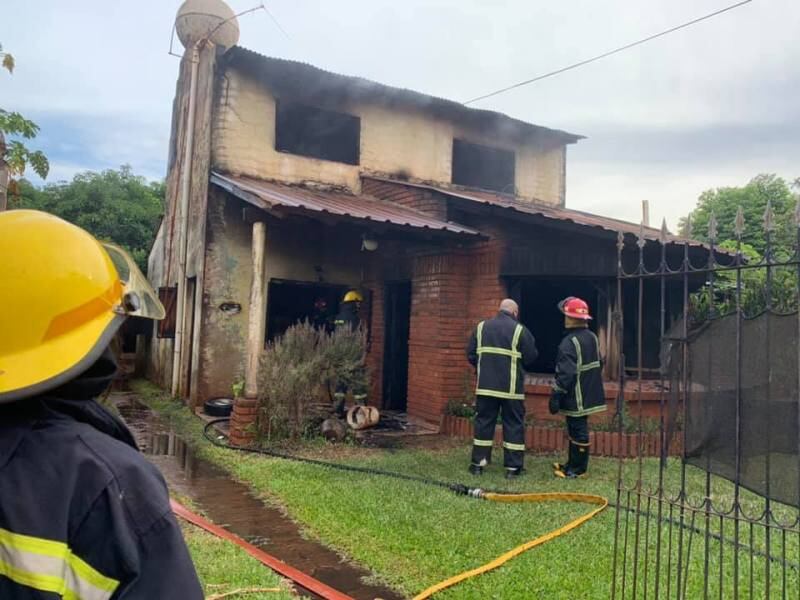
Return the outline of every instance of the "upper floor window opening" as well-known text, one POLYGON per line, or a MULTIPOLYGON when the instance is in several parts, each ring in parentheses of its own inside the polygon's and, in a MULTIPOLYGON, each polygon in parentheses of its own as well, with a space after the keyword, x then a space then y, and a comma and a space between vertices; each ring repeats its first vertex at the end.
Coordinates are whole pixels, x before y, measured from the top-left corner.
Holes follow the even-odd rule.
POLYGON ((284 152, 354 165, 358 165, 360 160, 360 117, 287 101, 277 101, 276 113, 275 150, 284 152))
POLYGON ((510 150, 495 148, 468 142, 458 139, 453 139, 452 166, 452 183, 472 187, 512 194, 515 194, 515 153, 510 150))

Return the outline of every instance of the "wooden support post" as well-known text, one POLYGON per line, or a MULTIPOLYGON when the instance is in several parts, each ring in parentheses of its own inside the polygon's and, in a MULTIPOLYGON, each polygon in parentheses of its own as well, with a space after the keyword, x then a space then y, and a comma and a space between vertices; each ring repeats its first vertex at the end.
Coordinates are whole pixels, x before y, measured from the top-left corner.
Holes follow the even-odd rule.
POLYGON ((252 264, 253 272, 251 288, 248 327, 244 393, 246 398, 253 399, 258 397, 258 371, 260 358, 264 344, 266 310, 265 301, 265 285, 264 266, 266 239, 266 224, 262 221, 253 223, 252 234, 252 264))

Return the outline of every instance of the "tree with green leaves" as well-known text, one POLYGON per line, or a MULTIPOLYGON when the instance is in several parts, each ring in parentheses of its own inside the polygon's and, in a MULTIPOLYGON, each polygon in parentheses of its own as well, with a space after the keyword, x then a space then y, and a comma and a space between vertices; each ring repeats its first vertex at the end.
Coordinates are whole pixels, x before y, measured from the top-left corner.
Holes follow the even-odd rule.
MULTIPOLYGON (((742 237, 742 242, 751 246, 759 255, 763 255, 765 248, 765 239, 763 226, 767 203, 771 204, 775 226, 773 242, 776 250, 794 249, 795 237, 794 212, 797 199, 790 186, 785 180, 773 174, 760 174, 742 187, 723 187, 704 191, 698 199, 695 209, 678 223, 681 234, 702 241, 709 241, 709 216, 714 215, 717 225, 717 243, 736 239, 734 229, 738 207, 742 207, 745 225, 742 237)), ((793 184, 800 184, 800 177, 793 184)))
MULTIPOLYGON (((751 266, 763 263, 767 245, 767 225, 770 232, 771 263, 778 263, 790 260, 796 252, 797 238, 797 226, 795 214, 800 194, 793 194, 792 187, 800 191, 800 177, 789 184, 783 179, 771 174, 760 174, 742 187, 729 187, 707 190, 701 194, 694 210, 680 222, 681 234, 701 241, 710 242, 709 226, 713 214, 716 246, 732 256, 741 251, 742 260, 751 266), (737 235, 737 213, 741 208, 743 223, 740 241, 737 235)), ((769 285, 766 267, 743 269, 741 275, 741 307, 745 315, 754 316, 769 307, 779 312, 791 312, 797 308, 797 268, 773 267, 769 272, 769 285)), ((692 319, 700 323, 710 316, 729 314, 736 309, 736 284, 737 276, 735 271, 721 271, 700 290, 692 296, 692 319)))
POLYGON ((147 259, 163 212, 165 191, 164 182, 149 182, 144 178, 133 174, 130 166, 125 165, 118 170, 106 170, 102 172, 85 172, 75 175, 71 182, 60 182, 37 188, 25 180, 20 181, 18 198, 14 202, 14 207, 41 210, 54 214, 87 230, 99 239, 115 242, 129 251, 144 273, 147 269, 147 259))
MULTIPOLYGON (((30 151, 20 138, 30 140, 37 135, 39 128, 34 122, 23 117, 20 113, 8 111, 0 108, 0 211, 5 210, 7 206, 7 194, 10 190, 14 196, 17 192, 17 179, 23 176, 28 165, 42 178, 46 178, 49 171, 49 163, 45 155, 40 151, 30 151)), ((12 75, 15 67, 15 61, 12 55, 3 51, 0 43, 0 65, 12 75)))

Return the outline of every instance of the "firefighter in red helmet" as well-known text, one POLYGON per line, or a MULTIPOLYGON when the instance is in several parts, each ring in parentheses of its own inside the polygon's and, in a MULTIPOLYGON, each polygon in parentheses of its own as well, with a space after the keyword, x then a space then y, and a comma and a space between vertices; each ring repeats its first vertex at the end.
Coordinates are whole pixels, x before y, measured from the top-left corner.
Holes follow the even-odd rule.
POLYGON ((589 457, 589 440, 588 415, 606 410, 601 371, 601 361, 598 338, 587 326, 591 318, 588 304, 580 298, 568 297, 557 305, 564 317, 566 333, 558 348, 555 379, 549 405, 550 414, 562 413, 565 417, 569 438, 569 451, 567 463, 554 463, 554 473, 557 477, 572 478, 584 476, 587 470, 589 457))

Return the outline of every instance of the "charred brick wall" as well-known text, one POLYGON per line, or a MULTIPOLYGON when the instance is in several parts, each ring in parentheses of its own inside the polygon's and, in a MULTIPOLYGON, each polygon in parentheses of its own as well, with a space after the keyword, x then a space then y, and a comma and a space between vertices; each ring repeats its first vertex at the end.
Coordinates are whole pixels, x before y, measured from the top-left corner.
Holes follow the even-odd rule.
POLYGON ((362 182, 362 193, 372 196, 423 212, 438 219, 447 220, 447 210, 446 201, 441 194, 428 190, 406 186, 399 183, 394 183, 368 178, 364 178, 362 182))
MULTIPOLYGON (((432 422, 438 422, 449 400, 463 401, 468 388, 474 386, 474 372, 466 360, 465 349, 469 337, 478 321, 492 316, 508 292, 499 274, 502 258, 508 243, 502 227, 493 223, 472 224, 489 236, 485 240, 462 245, 451 244, 439 252, 421 251, 413 259, 409 356, 408 413, 432 422)), ((447 202, 444 196, 438 193, 397 183, 365 178, 362 185, 364 193, 409 207, 443 220, 447 219, 447 202)))
POLYGON ((409 344, 409 372, 408 413, 437 423, 449 400, 463 401, 468 387, 474 386, 474 373, 465 356, 465 350, 470 334, 478 321, 493 316, 506 292, 498 274, 503 244, 502 240, 491 240, 466 249, 455 249, 446 253, 420 256, 415 260, 412 284, 411 330, 409 344))
POLYGON ((463 253, 450 252, 416 257, 413 266, 411 316, 410 320, 408 413, 434 422, 438 420, 447 401, 463 393, 465 326, 465 317, 467 310, 468 267, 466 257, 463 253))

